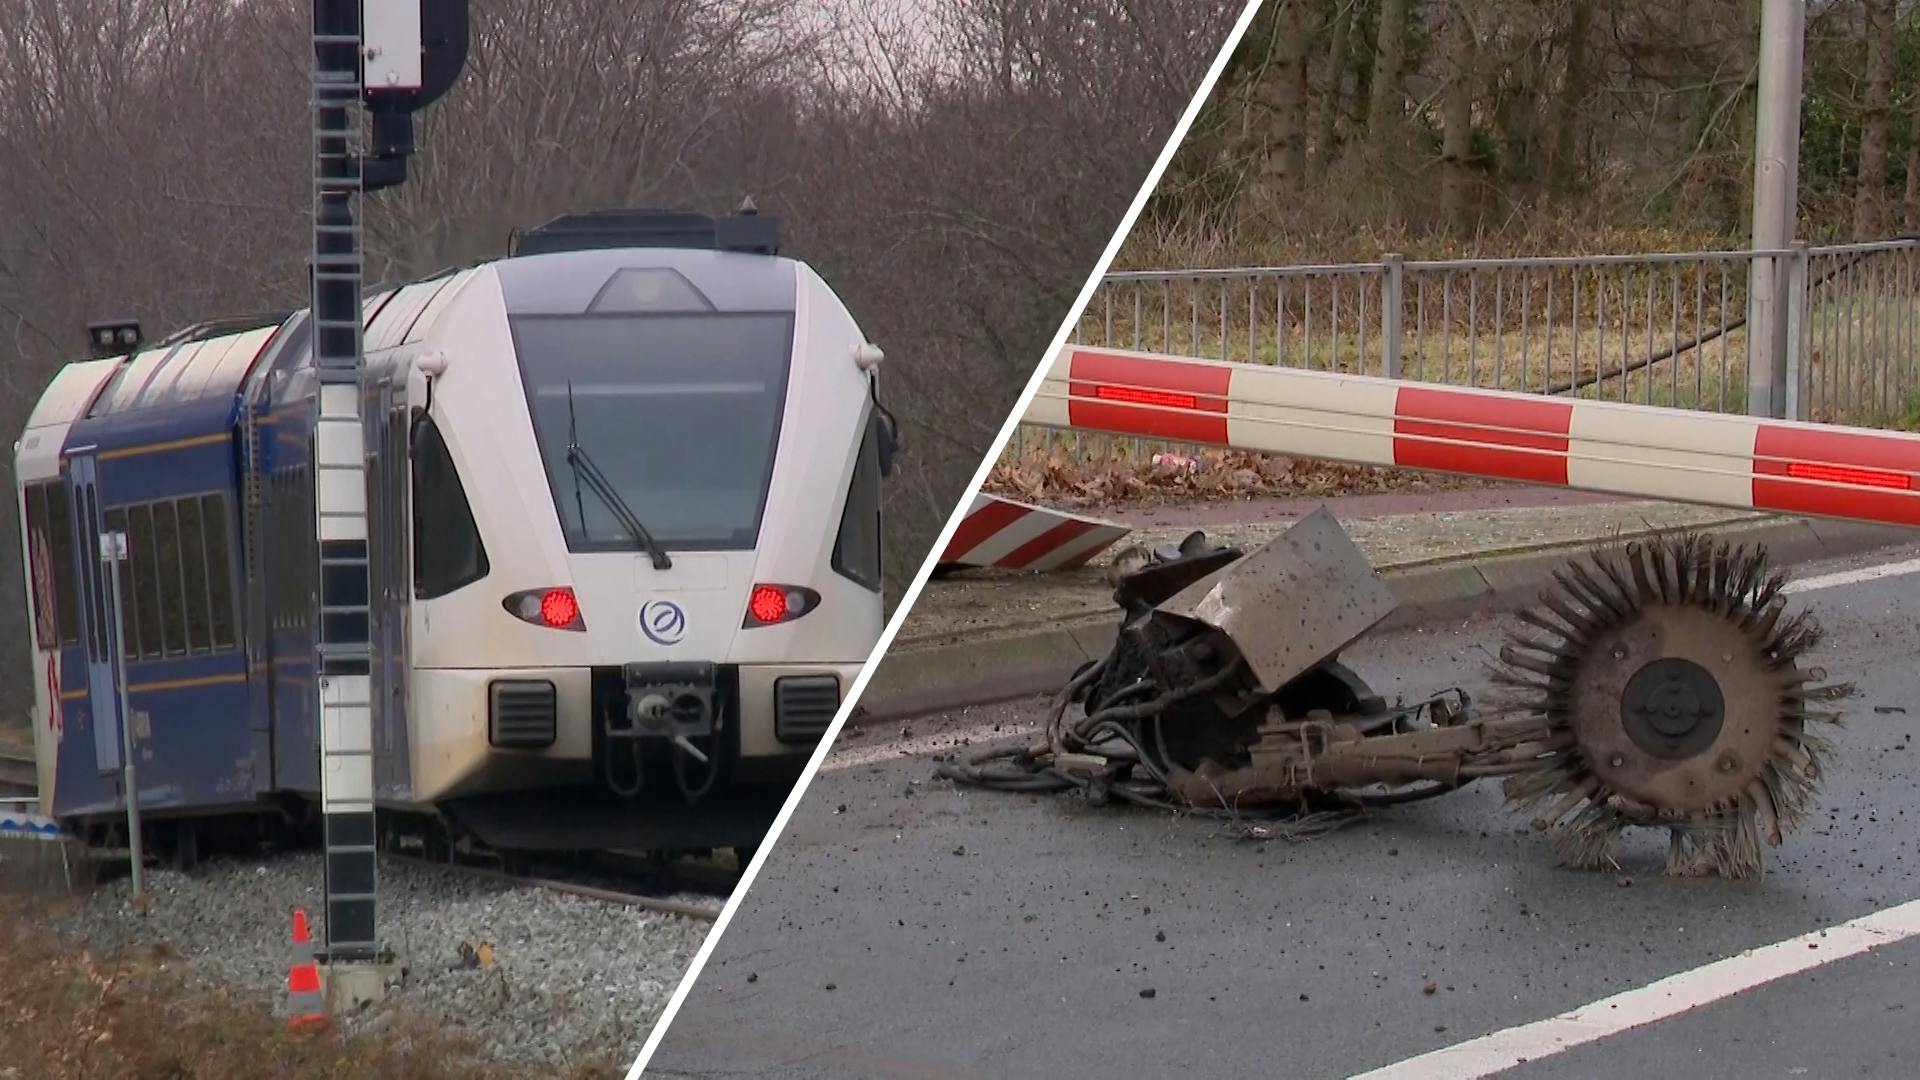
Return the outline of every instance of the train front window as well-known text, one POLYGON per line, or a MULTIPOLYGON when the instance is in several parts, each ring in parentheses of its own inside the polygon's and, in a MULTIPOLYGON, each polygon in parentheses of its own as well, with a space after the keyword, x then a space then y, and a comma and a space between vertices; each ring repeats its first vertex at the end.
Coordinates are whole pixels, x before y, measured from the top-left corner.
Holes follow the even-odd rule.
POLYGON ((667 550, 743 550, 755 547, 775 457, 792 341, 790 314, 702 313, 691 314, 519 316, 512 319, 514 340, 543 460, 568 545, 574 551, 644 550, 615 507, 588 490, 568 460, 568 446, 578 443, 650 535, 667 550))

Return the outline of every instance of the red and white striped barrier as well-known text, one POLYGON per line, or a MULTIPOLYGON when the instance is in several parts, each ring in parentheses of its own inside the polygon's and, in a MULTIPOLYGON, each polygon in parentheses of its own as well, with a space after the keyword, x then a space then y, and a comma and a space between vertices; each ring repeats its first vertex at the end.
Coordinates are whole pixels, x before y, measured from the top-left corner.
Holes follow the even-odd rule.
POLYGON ((1034 571, 1067 570, 1082 566, 1130 531, 1127 526, 1016 502, 988 494, 977 494, 941 557, 940 564, 1034 571))
POLYGON ((1920 435, 1478 389, 1070 345, 1056 355, 1027 413, 1026 422, 1364 464, 1391 466, 1563 486, 1615 494, 1902 525, 1920 525, 1920 435))

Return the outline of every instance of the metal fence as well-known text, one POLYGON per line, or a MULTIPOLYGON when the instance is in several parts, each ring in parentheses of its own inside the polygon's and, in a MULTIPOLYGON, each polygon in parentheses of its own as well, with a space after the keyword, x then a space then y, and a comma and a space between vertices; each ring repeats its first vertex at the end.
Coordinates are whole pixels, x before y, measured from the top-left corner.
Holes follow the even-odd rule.
MULTIPOLYGON (((1830 247, 1570 257, 1413 261, 1390 255, 1374 263, 1209 270, 1119 272, 1104 278, 1073 335, 1079 343, 1225 360, 1723 412, 1747 412, 1750 294, 1756 275, 1779 275, 1786 370, 1785 414, 1800 419, 1883 427, 1920 423, 1920 376, 1915 360, 1920 314, 1916 270, 1920 241, 1891 241, 1830 247)), ((1139 457, 1171 448, 1151 441, 1055 432, 1023 425, 1010 449, 1017 454, 1050 442, 1086 459, 1139 457)), ((1772 354, 1765 341, 1752 348, 1764 363, 1772 354)))

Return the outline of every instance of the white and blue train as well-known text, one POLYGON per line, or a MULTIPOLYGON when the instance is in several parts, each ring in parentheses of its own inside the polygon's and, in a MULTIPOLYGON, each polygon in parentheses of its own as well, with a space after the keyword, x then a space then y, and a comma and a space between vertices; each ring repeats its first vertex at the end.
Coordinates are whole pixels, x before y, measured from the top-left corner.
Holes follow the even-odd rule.
MULTIPOLYGON (((687 849, 755 845, 882 630, 880 495, 896 432, 875 391, 879 356, 831 289, 806 264, 772 254, 771 220, 621 212, 565 218, 522 236, 512 256, 366 296, 363 384, 376 795, 389 820, 432 821, 436 845, 471 838, 497 850, 687 849)), ((320 596, 312 464, 316 382, 308 312, 189 329, 151 348, 64 366, 40 398, 14 451, 36 690, 35 729, 41 810, 78 832, 106 836, 124 815, 117 680, 101 534, 125 533, 129 549, 120 591, 127 709, 142 810, 160 847, 187 848, 214 823, 311 823, 320 787, 314 659, 320 596)))

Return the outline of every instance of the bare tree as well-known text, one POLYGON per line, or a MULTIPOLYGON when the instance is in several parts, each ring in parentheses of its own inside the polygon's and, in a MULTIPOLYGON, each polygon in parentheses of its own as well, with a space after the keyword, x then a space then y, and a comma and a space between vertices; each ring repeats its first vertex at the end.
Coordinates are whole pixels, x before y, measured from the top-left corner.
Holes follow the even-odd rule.
MULTIPOLYGON (((653 205, 724 211, 748 194, 788 220, 788 251, 816 265, 890 357, 882 391, 904 424, 908 444, 887 493, 888 545, 896 585, 915 567, 985 451, 1237 13, 1214 0, 929 0, 843 8, 835 19, 807 0, 475 0, 470 64, 453 91, 424 116, 412 182, 367 201, 370 270, 404 278, 500 254, 510 231, 572 209, 653 205)), ((17 433, 52 372, 80 349, 86 319, 126 311, 159 333, 206 317, 303 305, 309 204, 308 11, 303 0, 4 0, 0 41, 0 422, 17 433)), ((0 603, 0 710, 17 707, 21 611, 0 603)), ((0 545, 0 579, 19 576, 17 545, 0 545)))
POLYGON ((1262 189, 1268 196, 1297 193, 1305 179, 1307 148, 1307 59, 1309 43, 1302 14, 1305 0, 1274 0, 1257 14, 1255 27, 1266 40, 1268 72, 1255 83, 1265 113, 1252 124, 1262 165, 1262 189))
POLYGON ((1564 38, 1565 63, 1563 79, 1554 100, 1551 126, 1553 141, 1547 165, 1548 182, 1556 194, 1565 194, 1570 188, 1576 173, 1576 133, 1582 105, 1591 91, 1588 81, 1588 36, 1591 18, 1591 0, 1571 0, 1564 38))
POLYGON ((1324 76, 1325 86, 1316 113, 1315 130, 1309 165, 1312 179, 1317 182, 1323 179, 1329 165, 1336 155, 1336 127, 1341 111, 1346 73, 1348 68, 1355 8, 1360 0, 1329 0, 1334 5, 1329 30, 1327 60, 1324 76))
POLYGON ((1384 155, 1391 147, 1405 110, 1405 93, 1403 81, 1409 24, 1409 0, 1381 0, 1380 6, 1367 126, 1376 154, 1384 155))
POLYGON ((1856 232, 1864 236, 1881 236, 1890 226, 1886 198, 1892 64, 1895 42, 1893 36, 1894 0, 1862 0, 1866 61, 1866 88, 1862 111, 1855 221, 1856 232))
MULTIPOLYGON (((1750 209, 1760 0, 1424 0, 1310 0, 1300 56, 1311 77, 1297 84, 1290 56, 1258 28, 1242 42, 1151 204, 1156 233, 1180 250, 1240 247, 1270 259, 1277 244, 1300 245, 1305 258, 1378 255, 1373 245, 1346 250, 1361 238, 1400 234, 1406 248, 1471 226, 1484 244, 1500 236, 1590 249, 1597 235, 1613 229, 1642 242, 1666 233, 1678 244, 1742 242, 1750 209), (1309 198, 1296 198, 1281 157, 1261 152, 1292 138, 1282 110, 1299 86, 1306 100, 1309 198)), ((1920 100, 1920 8, 1893 0, 1813 0, 1808 6, 1801 184, 1804 236, 1843 238, 1881 236, 1889 226, 1885 188, 1904 183, 1910 220, 1920 221, 1920 100)))
POLYGON ((1477 48, 1476 32, 1463 0, 1454 0, 1448 18, 1448 70, 1443 106, 1442 129, 1442 217, 1455 232, 1468 229, 1472 179, 1473 106, 1477 48))

